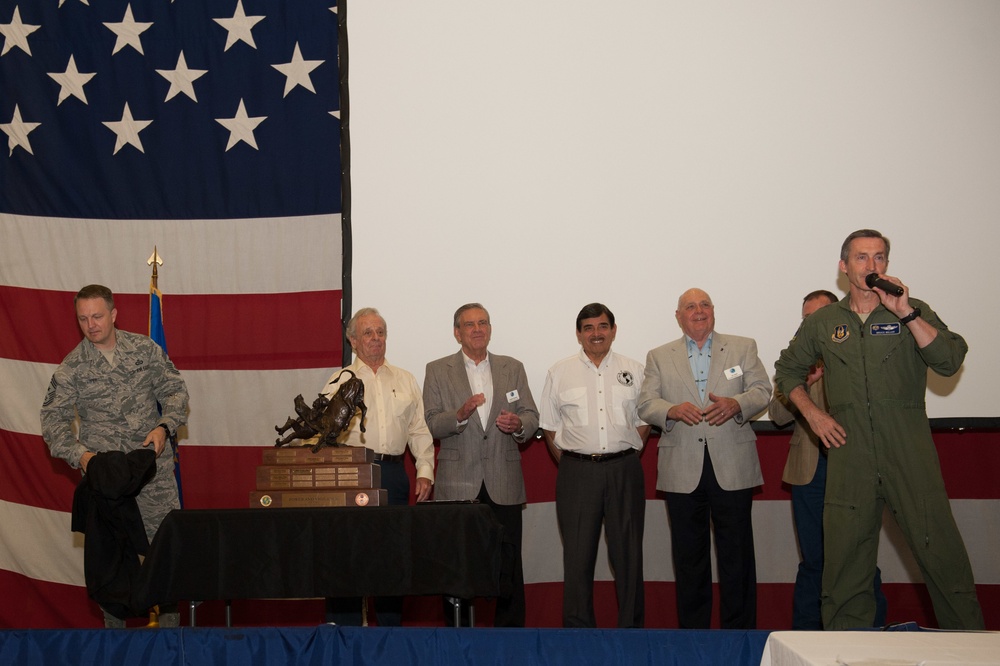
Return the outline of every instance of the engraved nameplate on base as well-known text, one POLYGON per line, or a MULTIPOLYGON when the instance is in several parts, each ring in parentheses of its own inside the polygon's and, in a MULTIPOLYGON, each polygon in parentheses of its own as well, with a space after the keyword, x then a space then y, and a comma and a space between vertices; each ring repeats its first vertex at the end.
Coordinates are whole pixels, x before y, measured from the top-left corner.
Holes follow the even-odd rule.
POLYGON ((332 490, 297 491, 278 490, 274 491, 254 491, 250 493, 250 508, 283 508, 384 506, 388 504, 387 490, 383 489, 355 488, 354 489, 332 490))

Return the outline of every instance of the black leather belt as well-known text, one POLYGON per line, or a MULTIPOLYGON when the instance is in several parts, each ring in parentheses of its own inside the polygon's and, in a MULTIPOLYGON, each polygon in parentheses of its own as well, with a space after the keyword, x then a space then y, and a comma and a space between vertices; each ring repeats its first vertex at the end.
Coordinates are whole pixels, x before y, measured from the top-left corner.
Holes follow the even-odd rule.
POLYGON ((388 454, 375 453, 373 457, 374 461, 377 462, 383 461, 386 462, 403 462, 405 454, 394 455, 388 454))
POLYGON ((624 457, 635 453, 635 449, 630 448, 619 452, 604 454, 584 454, 573 451, 566 450, 562 451, 562 455, 581 460, 592 462, 604 462, 624 457))

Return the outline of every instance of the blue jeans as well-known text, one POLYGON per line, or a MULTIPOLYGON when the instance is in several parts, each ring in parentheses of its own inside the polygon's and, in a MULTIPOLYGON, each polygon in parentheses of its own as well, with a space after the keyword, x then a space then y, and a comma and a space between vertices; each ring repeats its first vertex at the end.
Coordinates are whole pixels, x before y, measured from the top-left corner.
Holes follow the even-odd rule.
MULTIPOLYGON (((823 511, 827 470, 827 457, 820 455, 814 477, 809 484, 791 487, 793 515, 802 559, 799 565, 796 577, 793 601, 793 630, 822 630, 820 603, 824 554, 823 537, 823 511)), ((876 606, 874 626, 880 627, 886 624, 887 602, 881 588, 881 572, 877 567, 873 583, 876 606)))

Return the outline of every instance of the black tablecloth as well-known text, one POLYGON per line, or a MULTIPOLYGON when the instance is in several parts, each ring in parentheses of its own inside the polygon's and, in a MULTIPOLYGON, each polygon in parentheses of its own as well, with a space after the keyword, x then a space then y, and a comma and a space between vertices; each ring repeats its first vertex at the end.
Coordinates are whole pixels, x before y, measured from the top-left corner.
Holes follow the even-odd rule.
POLYGON ((174 510, 165 518, 151 545, 133 596, 137 608, 186 600, 416 595, 443 594, 466 598, 501 595, 501 573, 507 556, 502 555, 502 528, 487 506, 476 504, 428 505, 409 506, 208 510, 174 510))

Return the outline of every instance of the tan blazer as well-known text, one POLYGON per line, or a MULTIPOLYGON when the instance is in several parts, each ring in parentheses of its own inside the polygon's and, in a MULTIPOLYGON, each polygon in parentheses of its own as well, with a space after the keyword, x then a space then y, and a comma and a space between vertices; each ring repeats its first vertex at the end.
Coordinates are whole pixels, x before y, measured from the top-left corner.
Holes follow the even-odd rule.
MULTIPOLYGON (((821 444, 797 409, 775 388, 774 396, 769 404, 768 413, 770 419, 776 426, 783 426, 795 420, 795 425, 790 441, 789 450, 782 478, 784 482, 793 485, 805 485, 811 482, 816 471, 821 444)), ((823 379, 811 385, 808 390, 810 397, 817 406, 828 410, 823 379)))
POLYGON ((756 449, 756 436, 750 424, 751 419, 766 408, 771 394, 771 386, 767 373, 759 359, 755 341, 750 338, 726 335, 716 332, 713 337, 712 352, 705 401, 701 400, 691 369, 684 337, 650 351, 647 356, 644 379, 639 399, 638 413, 642 420, 663 430, 658 447, 658 490, 688 494, 695 489, 701 477, 706 445, 719 485, 725 490, 737 490, 763 485, 763 479, 756 449), (681 422, 668 420, 667 413, 674 405, 690 402, 696 405, 707 406, 709 393, 736 399, 742 412, 718 427, 704 422, 691 426, 681 422), (726 371, 737 367, 743 372, 729 380, 726 371))
POLYGON ((426 421, 432 435, 440 441, 434 497, 439 500, 463 500, 476 498, 484 482, 492 501, 502 505, 523 504, 526 500, 519 445, 533 437, 538 427, 538 415, 522 363, 510 357, 488 354, 493 382, 493 399, 486 425, 476 410, 464 425, 458 426, 456 412, 472 394, 461 350, 455 354, 429 363, 426 368, 423 395, 426 421), (500 431, 495 424, 501 408, 518 414, 522 421, 523 436, 516 438, 500 431), (509 394, 516 390, 516 397, 509 394))

